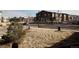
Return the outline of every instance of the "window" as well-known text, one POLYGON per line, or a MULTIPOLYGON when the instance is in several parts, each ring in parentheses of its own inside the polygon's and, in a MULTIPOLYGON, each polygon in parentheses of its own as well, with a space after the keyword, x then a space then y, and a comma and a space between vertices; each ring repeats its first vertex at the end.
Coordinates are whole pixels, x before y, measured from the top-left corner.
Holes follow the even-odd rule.
POLYGON ((46 16, 46 14, 43 15, 46 16))

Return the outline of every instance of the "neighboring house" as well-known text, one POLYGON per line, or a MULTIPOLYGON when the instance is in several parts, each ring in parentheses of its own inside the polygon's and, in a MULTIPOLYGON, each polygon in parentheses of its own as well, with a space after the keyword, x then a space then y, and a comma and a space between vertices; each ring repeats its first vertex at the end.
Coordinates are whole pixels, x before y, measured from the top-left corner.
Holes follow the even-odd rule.
POLYGON ((29 16, 29 17, 23 19, 23 20, 26 24, 34 22, 33 21, 34 17, 29 16))
POLYGON ((36 21, 39 23, 50 23, 52 20, 52 12, 45 11, 41 11, 37 13, 36 16, 36 21))
POLYGON ((72 18, 71 23, 74 24, 79 24, 79 16, 77 15, 71 15, 72 18))
POLYGON ((45 11, 41 11, 36 14, 35 22, 40 23, 51 23, 56 22, 57 23, 62 22, 62 23, 66 21, 69 21, 70 20, 69 16, 70 18, 70 15, 65 13, 61 13, 53 12, 45 11))

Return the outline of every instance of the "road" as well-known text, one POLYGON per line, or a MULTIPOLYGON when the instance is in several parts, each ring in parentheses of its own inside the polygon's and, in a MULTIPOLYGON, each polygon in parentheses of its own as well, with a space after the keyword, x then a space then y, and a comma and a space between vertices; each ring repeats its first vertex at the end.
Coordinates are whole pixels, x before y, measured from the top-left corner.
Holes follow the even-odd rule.
MULTIPOLYGON (((77 32, 79 32, 79 25, 66 25, 68 24, 64 25, 54 24, 40 24, 40 28, 46 28, 55 29, 59 28, 57 27, 60 26, 62 30, 67 30, 77 32)), ((38 27, 38 24, 30 24, 31 27, 38 27)))

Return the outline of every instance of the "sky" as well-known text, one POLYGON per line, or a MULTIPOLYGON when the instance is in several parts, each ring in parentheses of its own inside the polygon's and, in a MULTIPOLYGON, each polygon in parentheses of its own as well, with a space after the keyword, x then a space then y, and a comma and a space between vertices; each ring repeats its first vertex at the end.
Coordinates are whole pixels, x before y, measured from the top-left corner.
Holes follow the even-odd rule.
POLYGON ((30 16, 35 16, 38 11, 36 10, 2 10, 2 14, 0 15, 10 17, 14 17, 17 16, 15 17, 25 16, 23 17, 30 16))
MULTIPOLYGON (((40 10, 1 10, 2 12, 1 16, 12 17, 16 17, 14 16, 18 17, 23 16, 23 17, 32 16, 36 16, 36 13, 40 10)), ((66 13, 74 15, 79 15, 79 10, 59 10, 60 11, 58 12, 66 13)), ((59 11, 57 10, 46 10, 48 11, 55 12, 59 11)))

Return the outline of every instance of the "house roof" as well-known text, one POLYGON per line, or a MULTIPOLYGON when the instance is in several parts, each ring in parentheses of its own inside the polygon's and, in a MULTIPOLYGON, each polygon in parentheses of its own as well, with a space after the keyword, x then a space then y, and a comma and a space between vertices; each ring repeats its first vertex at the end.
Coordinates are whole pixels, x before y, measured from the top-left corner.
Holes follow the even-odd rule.
POLYGON ((43 10, 41 11, 40 11, 36 14, 38 14, 42 12, 52 13, 61 14, 70 15, 66 13, 64 13, 52 12, 43 10))
POLYGON ((52 12, 47 11, 43 10, 38 12, 39 13, 43 12, 52 13, 52 12))

